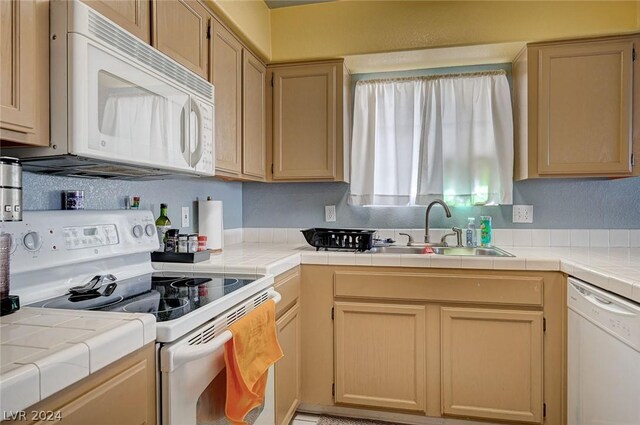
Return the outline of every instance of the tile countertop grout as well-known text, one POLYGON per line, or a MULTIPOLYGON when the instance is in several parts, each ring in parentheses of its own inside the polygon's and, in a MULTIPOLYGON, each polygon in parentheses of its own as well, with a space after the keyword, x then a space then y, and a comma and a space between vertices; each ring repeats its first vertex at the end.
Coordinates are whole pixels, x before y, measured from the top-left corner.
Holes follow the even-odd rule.
POLYGON ((65 310, 24 307, 18 311, 0 318, 0 410, 5 412, 22 410, 44 399, 154 341, 156 336, 154 316, 147 314, 65 310), (102 349, 109 344, 110 350, 102 349))
POLYGON ((193 264, 154 263, 155 268, 189 271, 262 274, 271 274, 276 276, 300 264, 410 267, 512 270, 560 271, 637 302, 640 302, 640 248, 558 247, 521 247, 498 245, 516 257, 483 257, 443 256, 432 254, 404 254, 337 252, 316 251, 312 247, 293 244, 252 243, 245 242, 226 246, 222 253, 212 255, 211 259, 205 262, 193 264))

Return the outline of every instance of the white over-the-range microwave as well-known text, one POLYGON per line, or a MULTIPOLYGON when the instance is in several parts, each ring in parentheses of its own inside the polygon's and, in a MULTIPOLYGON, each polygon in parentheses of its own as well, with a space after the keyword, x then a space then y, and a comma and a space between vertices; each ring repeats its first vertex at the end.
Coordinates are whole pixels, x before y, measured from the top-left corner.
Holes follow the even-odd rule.
POLYGON ((213 176, 215 168, 214 113, 214 87, 207 81, 126 31, 78 0, 53 0, 50 5, 50 40, 51 142, 47 148, 6 149, 4 154, 22 158, 24 169, 52 174, 126 178, 155 178, 170 174, 213 176))

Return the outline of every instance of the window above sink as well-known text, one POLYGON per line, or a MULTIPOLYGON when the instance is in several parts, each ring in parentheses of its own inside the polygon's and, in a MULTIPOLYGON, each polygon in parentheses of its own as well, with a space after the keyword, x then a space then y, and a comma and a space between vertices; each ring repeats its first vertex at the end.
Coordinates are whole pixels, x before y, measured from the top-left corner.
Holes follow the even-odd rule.
POLYGON ((425 205, 437 198, 443 199, 451 206, 494 205, 512 203, 513 150, 513 124, 509 83, 505 69, 487 71, 358 81, 355 88, 350 204, 361 206, 402 206, 425 205))

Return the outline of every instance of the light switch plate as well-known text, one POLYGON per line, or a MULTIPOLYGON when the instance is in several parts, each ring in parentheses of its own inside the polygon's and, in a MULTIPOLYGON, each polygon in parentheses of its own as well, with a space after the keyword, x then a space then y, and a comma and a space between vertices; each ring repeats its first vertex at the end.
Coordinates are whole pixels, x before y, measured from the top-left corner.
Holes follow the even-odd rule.
POLYGON ((190 216, 189 207, 182 207, 181 211, 182 223, 181 227, 189 227, 190 225, 190 216))
POLYGON ((512 223, 533 223, 533 205, 513 205, 513 212, 512 223))
POLYGON ((325 221, 328 222, 335 222, 336 220, 336 212, 335 205, 327 205, 329 206, 325 206, 325 221))

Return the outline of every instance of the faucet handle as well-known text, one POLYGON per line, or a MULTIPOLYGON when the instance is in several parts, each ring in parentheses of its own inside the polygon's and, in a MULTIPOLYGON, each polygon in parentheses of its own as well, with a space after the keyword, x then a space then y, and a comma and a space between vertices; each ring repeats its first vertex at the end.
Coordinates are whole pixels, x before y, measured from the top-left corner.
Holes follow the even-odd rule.
POLYGON ((457 239, 457 247, 463 247, 462 234, 462 229, 458 227, 453 227, 452 230, 455 234, 457 239))
POLYGON ((440 242, 441 245, 445 247, 448 247, 449 245, 446 241, 447 238, 451 236, 455 236, 457 234, 452 232, 451 233, 447 233, 442 236, 440 242))
POLYGON ((399 235, 407 236, 408 238, 407 246, 412 246, 414 242, 414 240, 413 236, 407 233, 399 233, 399 235))

